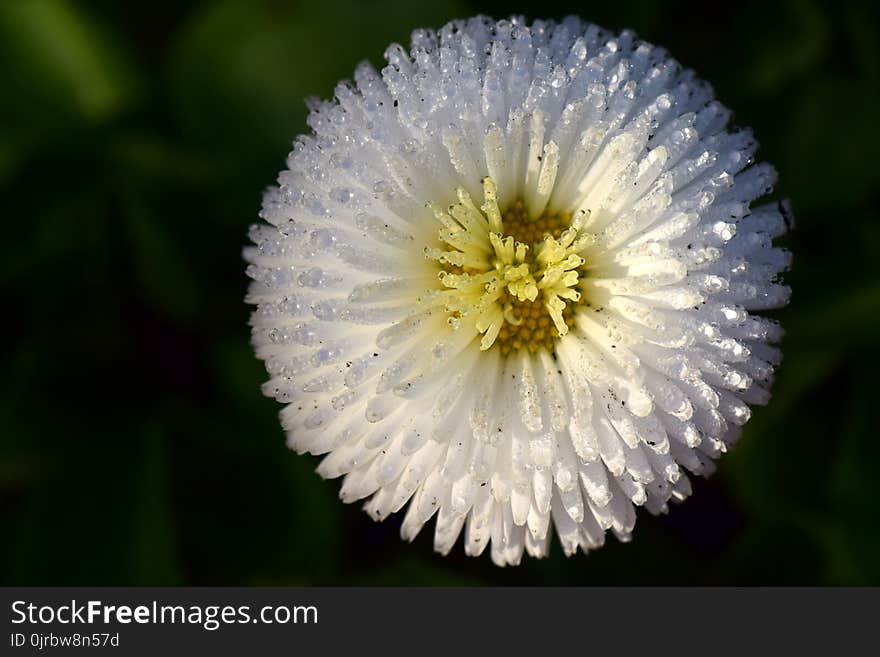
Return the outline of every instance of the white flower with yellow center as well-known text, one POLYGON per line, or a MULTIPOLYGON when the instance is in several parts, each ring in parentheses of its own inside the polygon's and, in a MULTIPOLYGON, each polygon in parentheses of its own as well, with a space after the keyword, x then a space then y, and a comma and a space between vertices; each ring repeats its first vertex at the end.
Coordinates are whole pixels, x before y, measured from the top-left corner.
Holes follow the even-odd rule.
POLYGON ((315 103, 308 122, 315 133, 298 139, 276 186, 268 191, 245 258, 250 262, 253 341, 270 374, 263 391, 286 405, 280 415, 292 449, 326 455, 317 471, 326 478, 344 477, 340 495, 345 502, 367 499, 366 510, 378 520, 407 507, 401 533, 409 541, 436 514, 435 548, 446 554, 463 532, 466 554, 478 555, 490 544, 494 563, 517 564, 524 552, 545 556, 554 529, 566 554, 601 546, 608 528, 621 540, 629 540, 639 505, 656 514, 691 492, 685 470, 703 475, 735 440, 753 405, 767 402, 781 329, 774 322, 750 313, 784 305, 790 291, 776 280, 791 258, 770 241, 786 231, 791 216, 783 203, 749 207, 773 185, 773 168, 752 162, 756 145, 749 131, 726 131, 730 113, 713 99, 711 88, 658 49, 625 32, 617 36, 574 18, 528 25, 520 18, 496 22, 480 17, 413 33, 411 53, 393 44, 381 73, 362 63, 353 82, 338 85, 333 102, 315 103))

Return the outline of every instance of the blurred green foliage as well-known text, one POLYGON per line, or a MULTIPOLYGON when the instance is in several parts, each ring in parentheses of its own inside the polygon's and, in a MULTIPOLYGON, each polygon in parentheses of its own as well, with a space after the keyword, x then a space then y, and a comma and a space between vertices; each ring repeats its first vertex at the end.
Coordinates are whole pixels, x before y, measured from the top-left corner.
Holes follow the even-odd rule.
POLYGON ((495 0, 143 3, 7 0, 0 5, 0 190, 6 232, 0 248, 6 339, 0 395, 0 501, 4 584, 880 584, 880 518, 872 495, 880 462, 875 440, 880 302, 877 130, 880 16, 872 4, 855 2, 621 3, 495 0), (432 554, 428 529, 409 547, 398 540, 399 518, 379 524, 336 499, 338 484, 314 475, 315 460, 286 450, 274 403, 258 393, 264 374, 248 343, 241 248, 265 186, 274 180, 295 135, 305 130, 305 96, 327 96, 363 57, 378 64, 389 41, 406 41, 410 30, 481 12, 546 17, 575 13, 610 28, 632 28, 708 78, 741 125, 750 125, 781 176, 776 196, 792 198, 798 225, 786 244, 795 252, 792 305, 777 315, 786 326, 785 357, 771 405, 757 411, 738 447, 721 461, 719 475, 696 483, 696 495, 663 519, 641 515, 633 544, 614 542, 587 558, 564 559, 557 547, 551 559, 504 571, 456 552, 445 559, 432 554))

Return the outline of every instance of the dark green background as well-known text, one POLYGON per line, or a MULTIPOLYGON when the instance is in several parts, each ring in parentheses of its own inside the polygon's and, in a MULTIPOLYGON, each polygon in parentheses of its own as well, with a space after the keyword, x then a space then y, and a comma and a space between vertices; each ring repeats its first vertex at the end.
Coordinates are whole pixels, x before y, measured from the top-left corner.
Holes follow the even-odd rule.
POLYGON ((878 13, 851 2, 724 3, 403 1, 359 2, 86 3, 6 0, 0 4, 0 185, 4 226, 0 256, 4 338, 0 402, 0 512, 2 516, 2 582, 10 584, 880 584, 880 520, 875 499, 880 461, 877 433, 880 309, 878 168, 878 13), (481 12, 502 16, 515 11, 541 18, 575 13, 612 29, 631 27, 709 79, 740 125, 752 126, 768 159, 782 174, 775 196, 792 198, 798 229, 785 243, 795 252, 792 304, 778 315, 788 331, 783 364, 770 407, 758 409, 741 442, 689 501, 659 520, 641 513, 633 544, 610 541, 600 552, 565 560, 557 545, 551 558, 504 570, 463 556, 460 545, 448 559, 432 554, 430 526, 412 546, 398 541, 399 517, 377 525, 357 508, 337 501, 338 482, 325 482, 312 472, 318 460, 287 451, 273 402, 259 395, 265 371, 250 351, 242 252, 247 226, 255 220, 263 187, 273 182, 295 135, 305 130, 305 96, 324 96, 365 57, 377 63, 390 40, 407 41, 410 30, 481 12))

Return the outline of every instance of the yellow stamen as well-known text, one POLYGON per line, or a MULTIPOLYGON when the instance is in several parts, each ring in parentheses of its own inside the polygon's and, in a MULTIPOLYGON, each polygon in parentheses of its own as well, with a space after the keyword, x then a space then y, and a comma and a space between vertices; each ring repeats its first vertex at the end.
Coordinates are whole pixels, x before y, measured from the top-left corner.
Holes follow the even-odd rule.
POLYGON ((443 248, 427 247, 425 251, 426 257, 437 261, 441 269, 438 275, 445 290, 427 298, 426 303, 443 306, 450 314, 450 325, 461 331, 466 317, 477 334, 481 334, 480 348, 485 351, 497 344, 503 355, 523 348, 533 353, 540 349, 552 351, 555 340, 567 334, 574 323, 574 308, 582 300, 578 287, 585 259, 580 253, 594 242, 593 236, 583 230, 587 217, 586 212, 550 214, 546 211, 537 217, 530 217, 525 204, 518 199, 503 211, 498 207, 496 183, 488 177, 482 180, 484 201, 478 208, 464 189, 457 189, 458 203, 451 204, 446 212, 430 206, 441 225, 438 236, 443 248))

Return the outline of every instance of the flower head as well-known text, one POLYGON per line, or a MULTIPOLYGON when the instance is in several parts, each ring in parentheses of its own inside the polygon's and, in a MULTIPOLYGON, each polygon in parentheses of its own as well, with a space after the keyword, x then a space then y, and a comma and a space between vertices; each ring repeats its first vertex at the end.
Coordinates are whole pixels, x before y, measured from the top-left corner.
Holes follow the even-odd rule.
POLYGON ((685 471, 704 475, 737 438, 752 405, 766 403, 782 329, 752 312, 784 305, 790 291, 776 280, 791 258, 770 241, 787 230, 791 217, 785 204, 749 205, 770 189, 776 175, 770 166, 752 163, 756 145, 749 131, 727 131, 729 111, 713 99, 711 88, 660 50, 626 32, 616 36, 575 18, 527 24, 520 18, 496 22, 480 17, 413 33, 411 52, 392 44, 380 75, 367 63, 357 68, 354 83, 339 83, 333 102, 314 103, 309 121, 314 134, 298 138, 277 186, 268 191, 248 250, 254 344, 271 377, 263 390, 286 405, 280 415, 292 449, 326 456, 317 470, 323 477, 344 477, 340 495, 347 502, 366 499, 366 511, 381 520, 407 506, 401 534, 409 540, 436 514, 435 548, 446 554, 464 529, 465 551, 477 556, 490 544, 493 562, 518 564, 524 551, 543 557, 554 529, 566 554, 601 546, 608 528, 622 541, 631 537, 638 505, 658 514, 691 492, 685 471))

